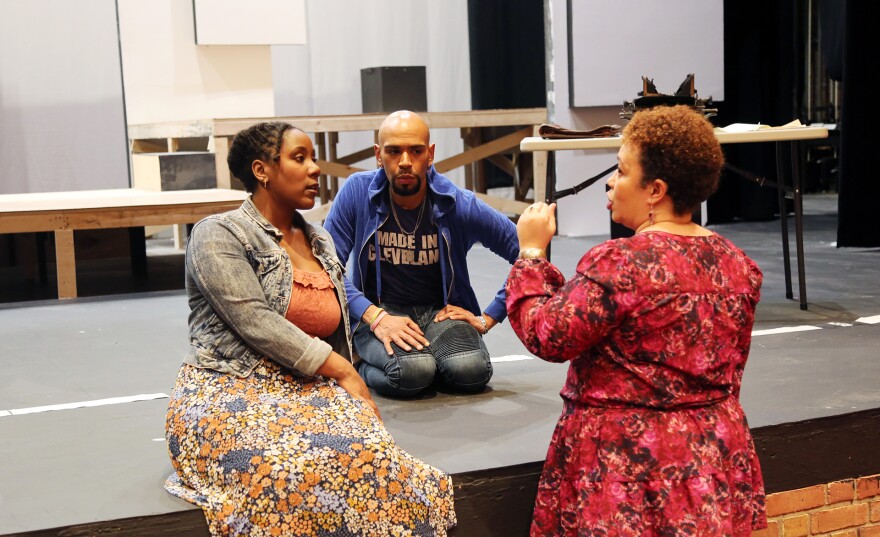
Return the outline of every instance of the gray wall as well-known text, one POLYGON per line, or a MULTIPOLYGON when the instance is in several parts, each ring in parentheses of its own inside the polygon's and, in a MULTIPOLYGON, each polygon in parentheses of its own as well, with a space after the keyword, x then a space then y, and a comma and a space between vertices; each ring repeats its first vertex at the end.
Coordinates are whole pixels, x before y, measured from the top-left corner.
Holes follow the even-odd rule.
MULTIPOLYGON (((362 114, 360 69, 385 66, 426 66, 428 112, 471 110, 467 0, 461 0, 373 0, 366 2, 359 0, 306 0, 308 44, 304 46, 272 46, 272 69, 276 114, 280 116, 362 114)), ((436 146, 435 160, 439 161, 463 150, 459 129, 432 129, 431 137, 436 146)), ((340 134, 339 154, 343 155, 373 145, 372 132, 350 132, 340 134)), ((463 185, 463 171, 459 168, 446 175, 463 185)), ((357 165, 361 167, 375 167, 372 158, 357 165)))
POLYGON ((115 6, 114 0, 0 0, 0 193, 46 192, 128 187, 130 183, 115 6))

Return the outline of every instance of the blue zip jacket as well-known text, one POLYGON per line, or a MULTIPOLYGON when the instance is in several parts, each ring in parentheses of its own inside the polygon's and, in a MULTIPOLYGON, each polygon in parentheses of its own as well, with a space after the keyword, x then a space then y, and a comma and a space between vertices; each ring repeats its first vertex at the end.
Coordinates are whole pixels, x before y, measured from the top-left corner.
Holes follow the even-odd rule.
MULTIPOLYGON (((452 304, 468 310, 477 316, 482 313, 471 284, 466 261, 467 253, 476 242, 480 243, 513 265, 518 255, 519 249, 515 225, 506 217, 477 198, 473 192, 461 189, 430 166, 427 175, 427 181, 433 195, 432 221, 436 224, 441 238, 439 245, 445 304, 452 304)), ((358 322, 372 303, 363 295, 368 259, 367 242, 372 240, 379 252, 377 229, 388 219, 390 212, 388 190, 389 183, 383 168, 371 171, 359 172, 348 177, 334 200, 324 226, 333 238, 340 261, 351 268, 351 272, 345 279, 351 322, 358 322)), ((494 299, 483 311, 500 323, 507 315, 505 286, 503 282, 494 299)), ((377 291, 381 303, 380 262, 376 256, 377 291)))

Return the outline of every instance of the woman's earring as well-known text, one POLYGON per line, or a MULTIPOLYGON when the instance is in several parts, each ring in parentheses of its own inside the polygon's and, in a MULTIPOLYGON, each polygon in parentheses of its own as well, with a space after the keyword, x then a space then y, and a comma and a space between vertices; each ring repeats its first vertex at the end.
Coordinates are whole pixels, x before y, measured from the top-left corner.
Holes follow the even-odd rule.
POLYGON ((649 225, 653 226, 655 223, 655 219, 654 215, 653 204, 649 204, 649 225))
POLYGON ((268 179, 264 179, 260 181, 260 182, 264 189, 269 190, 269 181, 268 179))

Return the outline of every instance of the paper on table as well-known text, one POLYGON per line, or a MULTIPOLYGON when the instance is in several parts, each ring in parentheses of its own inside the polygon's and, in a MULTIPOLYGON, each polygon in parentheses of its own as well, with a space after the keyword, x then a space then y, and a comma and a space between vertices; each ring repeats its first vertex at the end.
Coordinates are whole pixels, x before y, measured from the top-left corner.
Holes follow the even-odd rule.
POLYGON ((806 126, 796 119, 784 125, 774 127, 774 126, 760 124, 734 123, 724 127, 720 127, 716 129, 722 132, 731 133, 749 132, 758 130, 779 129, 801 128, 806 126))

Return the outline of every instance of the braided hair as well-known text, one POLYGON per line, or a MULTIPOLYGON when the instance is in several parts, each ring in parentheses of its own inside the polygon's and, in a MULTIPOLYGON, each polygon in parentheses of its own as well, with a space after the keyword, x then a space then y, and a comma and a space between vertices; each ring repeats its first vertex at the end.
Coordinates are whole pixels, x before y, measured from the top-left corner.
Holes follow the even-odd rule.
POLYGON ((295 129, 292 125, 282 122, 263 122, 251 126, 237 133, 232 142, 227 159, 227 163, 231 174, 242 182, 249 193, 255 192, 259 180, 253 174, 252 164, 256 159, 268 163, 279 159, 284 136, 287 131, 295 129))

